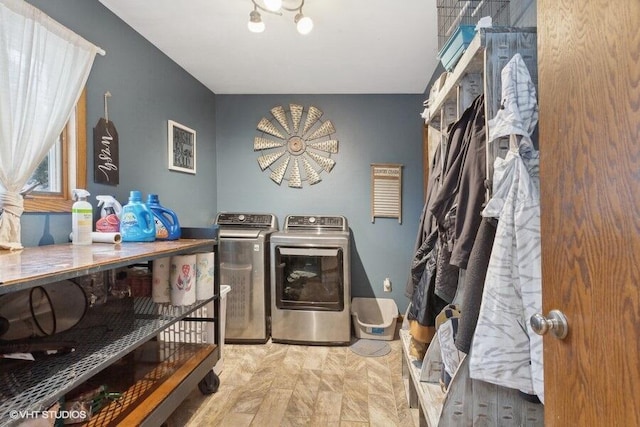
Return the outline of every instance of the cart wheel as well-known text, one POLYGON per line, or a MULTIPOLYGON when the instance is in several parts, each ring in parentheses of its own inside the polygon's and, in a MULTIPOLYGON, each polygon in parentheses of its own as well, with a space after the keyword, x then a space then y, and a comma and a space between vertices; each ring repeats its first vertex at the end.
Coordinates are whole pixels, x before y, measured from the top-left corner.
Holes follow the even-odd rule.
POLYGON ((201 381, 199 382, 198 387, 201 393, 205 395, 214 393, 218 390, 220 383, 219 377, 213 371, 209 371, 201 381))

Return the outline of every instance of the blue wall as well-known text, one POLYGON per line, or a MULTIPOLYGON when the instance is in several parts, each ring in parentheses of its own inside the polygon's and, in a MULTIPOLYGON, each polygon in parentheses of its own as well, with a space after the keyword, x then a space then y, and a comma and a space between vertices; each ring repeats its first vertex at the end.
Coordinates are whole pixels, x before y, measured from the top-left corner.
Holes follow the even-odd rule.
MULTIPOLYGON (((106 56, 96 58, 87 86, 88 174, 88 189, 92 195, 113 194, 124 204, 131 189, 159 193, 162 204, 178 212, 182 226, 203 226, 210 223, 218 211, 257 211, 275 213, 281 222, 288 213, 343 214, 349 221, 353 237, 353 296, 393 297, 403 313, 408 303, 403 294, 408 274, 422 201, 422 125, 418 115, 422 108, 423 95, 277 95, 259 96, 215 95, 95 0, 28 0, 35 6, 106 51, 106 56), (292 102, 320 108, 335 125, 340 146, 335 168, 317 185, 296 189, 276 185, 258 166, 253 146, 257 122, 275 105, 287 105, 292 102), (113 95, 109 100, 109 118, 117 127, 120 144, 120 186, 112 187, 93 183, 92 129, 103 114, 103 95, 107 90, 113 95), (370 215, 370 163, 403 163, 403 224, 394 219, 378 218, 372 225, 370 215), (167 122, 171 118, 197 131, 197 176, 167 170, 167 122), (383 279, 389 276, 393 285, 393 293, 383 293, 383 279)), ((57 244, 66 242, 70 231, 70 214, 24 214, 22 222, 22 243, 27 246, 37 246, 49 219, 49 230, 57 244)))
MULTIPOLYGON (((145 193, 158 193, 163 205, 176 211, 183 226, 206 226, 216 214, 215 95, 117 17, 96 0, 30 0, 29 2, 83 37, 107 51, 106 56, 97 56, 87 83, 87 99, 88 189, 92 196, 90 201, 96 206, 94 196, 101 194, 112 194, 123 204, 127 202, 130 190, 136 189, 145 193), (108 101, 109 119, 115 123, 119 137, 120 183, 117 187, 93 183, 93 129, 100 117, 104 117, 104 94, 107 90, 113 95, 108 101), (174 120, 197 131, 197 175, 168 171, 167 165, 167 120, 174 120)), ((53 214, 49 215, 25 214, 22 221, 22 243, 27 246, 37 245, 43 233, 46 217, 50 220, 50 231, 57 243, 67 242, 71 227, 70 214, 53 214)))
MULTIPOLYGON (((124 204, 131 189, 160 194, 162 204, 176 211, 183 226, 204 226, 210 224, 218 211, 250 211, 275 213, 281 222, 287 214, 339 214, 348 217, 352 233, 353 296, 393 297, 403 312, 408 303, 403 294, 408 275, 422 202, 422 125, 418 116, 429 88, 422 95, 269 95, 263 96, 215 95, 103 6, 96 0, 27 0, 32 4, 106 51, 107 55, 96 59, 87 84, 88 188, 92 195, 113 194, 124 204), (276 185, 258 166, 253 146, 257 122, 273 107, 290 103, 319 107, 324 113, 323 119, 333 120, 340 145, 335 168, 318 184, 297 189, 276 185), (93 183, 93 166, 92 129, 103 114, 103 95, 107 90, 113 95, 109 100, 109 117, 118 129, 120 145, 120 186, 112 187, 93 183), (379 217, 372 225, 370 215, 370 163, 403 163, 403 223, 379 217), (175 120, 197 131, 197 176, 167 170, 167 120, 175 120), (393 293, 383 293, 382 285, 385 276, 393 282, 393 293)), ((38 245, 47 223, 56 243, 66 242, 70 231, 70 214, 24 214, 22 222, 22 243, 27 246, 38 245)), ((515 25, 535 26, 535 0, 517 0, 512 10, 515 25)))
POLYGON ((352 234, 352 296, 393 297, 403 312, 409 301, 403 296, 416 236, 419 217, 422 207, 422 125, 418 115, 424 95, 263 95, 259 96, 217 95, 217 150, 218 206, 220 210, 233 211, 266 212, 276 214, 281 226, 286 214, 332 214, 343 215, 348 219, 352 234), (256 160, 261 153, 253 151, 253 138, 262 134, 255 128, 262 117, 272 119, 269 110, 279 104, 287 108, 290 102, 308 107, 312 105, 323 111, 322 120, 331 120, 337 132, 332 136, 339 140, 339 153, 335 155, 336 165, 330 173, 322 172, 322 182, 310 186, 305 183, 301 189, 288 188, 286 180, 280 187, 269 178, 269 170, 261 171, 256 160), (402 225, 397 219, 377 218, 372 224, 370 208, 370 163, 403 163, 403 212, 402 225), (393 290, 391 294, 383 292, 383 279, 391 278, 393 290))

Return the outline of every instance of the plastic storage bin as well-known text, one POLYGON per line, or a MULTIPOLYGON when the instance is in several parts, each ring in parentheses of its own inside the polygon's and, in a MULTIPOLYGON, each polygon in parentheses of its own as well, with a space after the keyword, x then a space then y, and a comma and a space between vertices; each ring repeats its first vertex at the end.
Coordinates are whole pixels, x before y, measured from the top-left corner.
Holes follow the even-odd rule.
POLYGON ((451 71, 455 66, 473 38, 475 34, 475 26, 469 25, 460 25, 453 34, 447 41, 440 51, 438 56, 443 66, 447 71, 451 71))
POLYGON ((375 298, 352 298, 351 311, 356 338, 360 338, 382 340, 392 340, 395 333, 398 311, 395 301, 391 299, 375 298))

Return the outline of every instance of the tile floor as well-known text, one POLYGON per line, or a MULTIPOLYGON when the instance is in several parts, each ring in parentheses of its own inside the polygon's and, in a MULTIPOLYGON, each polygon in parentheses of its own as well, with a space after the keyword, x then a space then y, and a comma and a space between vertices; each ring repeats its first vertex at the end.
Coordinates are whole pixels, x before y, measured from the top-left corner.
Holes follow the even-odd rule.
POLYGON ((221 383, 217 392, 207 396, 202 395, 196 388, 167 421, 167 427, 188 426, 192 427, 211 426, 241 427, 246 426, 379 426, 383 427, 400 426, 414 427, 418 425, 417 409, 409 409, 401 373, 402 353, 402 342, 398 339, 387 341, 392 351, 383 357, 365 357, 357 355, 346 346, 335 347, 290 345, 269 342, 261 345, 235 345, 225 344, 223 348, 224 363, 220 378, 221 383))

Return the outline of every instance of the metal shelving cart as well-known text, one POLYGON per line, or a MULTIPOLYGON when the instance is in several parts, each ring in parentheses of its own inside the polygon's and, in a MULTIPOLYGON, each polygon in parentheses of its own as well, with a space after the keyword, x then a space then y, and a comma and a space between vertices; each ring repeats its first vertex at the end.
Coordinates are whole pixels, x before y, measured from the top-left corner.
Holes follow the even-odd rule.
MULTIPOLYGON (((109 374, 113 377, 126 377, 126 364, 119 366, 124 357, 132 357, 146 365, 144 372, 128 375, 134 380, 122 393, 121 398, 104 408, 91 420, 89 425, 160 425, 177 407, 191 390, 197 386, 204 392, 214 392, 219 382, 213 368, 220 357, 220 324, 218 320, 220 287, 216 267, 214 279, 214 297, 183 307, 156 304, 146 297, 114 299, 100 306, 92 307, 80 323, 68 331, 42 338, 40 342, 51 340, 75 343, 75 351, 68 354, 52 356, 29 363, 15 363, 0 361, 4 366, 0 373, 0 426, 20 424, 26 414, 46 411, 68 392, 97 375, 114 368, 120 375, 109 374), (165 343, 154 339, 164 330, 204 307, 211 307, 208 318, 192 317, 191 321, 215 323, 214 339, 204 343, 165 343)), ((162 257, 182 254, 217 251, 217 241, 212 239, 183 239, 174 241, 115 245, 107 244, 96 244, 89 246, 57 245, 29 248, 16 252, 0 252, 0 296, 46 284, 131 265, 149 262, 162 257)))

